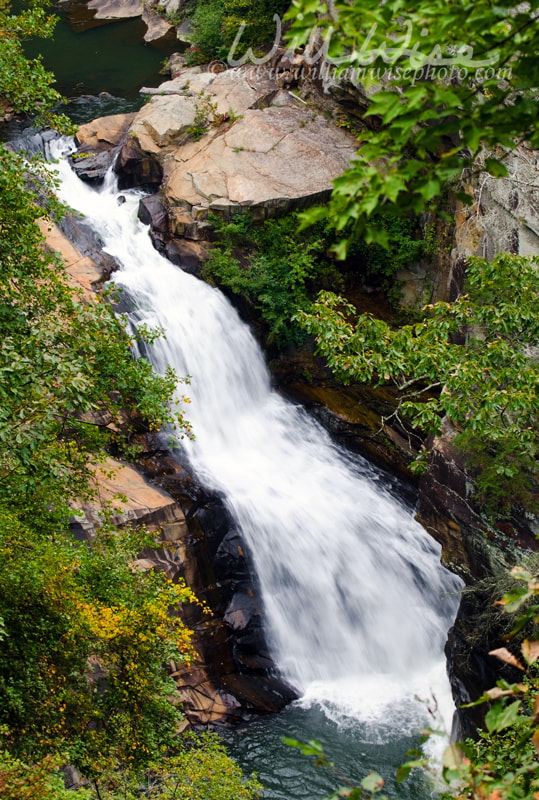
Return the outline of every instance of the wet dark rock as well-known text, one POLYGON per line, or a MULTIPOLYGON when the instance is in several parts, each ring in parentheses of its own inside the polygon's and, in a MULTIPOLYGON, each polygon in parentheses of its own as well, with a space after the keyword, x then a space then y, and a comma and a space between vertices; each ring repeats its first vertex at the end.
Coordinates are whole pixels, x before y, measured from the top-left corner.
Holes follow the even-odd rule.
POLYGON ((120 190, 138 187, 143 187, 156 188, 161 184, 163 175, 162 168, 158 162, 148 154, 142 154, 130 141, 126 141, 121 148, 114 166, 114 170, 118 176, 118 185, 120 190))
POLYGON ((84 219, 68 214, 67 213, 57 225, 68 239, 76 244, 78 250, 84 255, 92 259, 102 270, 105 281, 115 271, 119 268, 119 264, 113 256, 103 250, 103 242, 96 232, 86 223, 84 219))
POLYGON ((235 696, 242 695, 245 708, 258 711, 258 713, 272 713, 280 709, 297 698, 297 694, 276 675, 268 674, 262 677, 251 675, 238 675, 230 674, 223 679, 223 686, 235 696))
POLYGON ((96 152, 84 147, 80 147, 77 152, 70 156, 69 160, 73 169, 80 179, 92 185, 100 185, 103 181, 106 174, 113 162, 114 154, 113 150, 103 150, 100 152, 96 152))
POLYGON ((253 620, 260 615, 260 608, 253 595, 246 592, 241 592, 237 591, 234 595, 225 612, 224 619, 227 624, 236 631, 245 631, 253 620))
POLYGON ((165 256, 173 263, 181 267, 184 271, 197 277, 201 277, 201 266, 207 258, 207 251, 205 247, 202 243, 188 241, 183 239, 173 238, 165 243, 163 251, 165 256))
POLYGON ((47 158, 47 145, 52 142, 61 138, 60 134, 56 131, 50 130, 37 130, 34 128, 24 128, 21 130, 17 130, 14 124, 14 134, 7 145, 10 150, 24 154, 30 157, 37 156, 47 158))
POLYGON ((233 529, 228 531, 220 543, 215 553, 214 560, 214 565, 217 576, 220 580, 224 595, 225 600, 227 588, 231 598, 237 589, 238 590, 249 581, 249 566, 245 554, 243 542, 241 535, 233 529))
POLYGON ((139 207, 139 219, 146 224, 150 224, 150 237, 155 248, 159 252, 173 264, 182 268, 182 270, 199 278, 202 276, 201 269, 202 265, 207 258, 207 249, 204 243, 192 241, 176 237, 171 237, 162 227, 168 223, 165 209, 161 206, 162 211, 156 209, 156 228, 152 224, 150 214, 154 207, 152 203, 151 210, 139 207))
POLYGON ((143 224, 150 225, 153 231, 164 234, 168 231, 168 218, 166 210, 162 203, 159 194, 152 194, 140 200, 138 211, 138 218, 143 224))
MULTIPOLYGON (((219 690, 234 697, 237 704, 229 708, 225 718, 242 717, 247 713, 273 712, 280 709, 297 695, 279 676, 269 650, 264 629, 264 612, 252 562, 245 543, 221 497, 204 489, 187 469, 165 452, 157 450, 142 462, 147 475, 172 495, 184 510, 187 530, 182 540, 183 563, 182 574, 200 599, 208 605, 212 613, 210 620, 196 609, 187 621, 196 630, 196 643, 207 680, 219 690)), ((188 675, 182 673, 181 680, 191 680, 188 675)), ((196 702, 202 702, 197 694, 196 702)))

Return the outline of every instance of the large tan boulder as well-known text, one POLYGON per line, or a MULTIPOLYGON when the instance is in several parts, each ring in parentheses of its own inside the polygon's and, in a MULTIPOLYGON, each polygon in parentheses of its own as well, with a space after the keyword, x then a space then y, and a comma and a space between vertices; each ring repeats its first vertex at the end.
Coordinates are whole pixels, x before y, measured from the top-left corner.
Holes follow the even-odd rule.
POLYGON ((91 10, 95 10, 95 19, 101 19, 110 20, 131 18, 141 16, 143 11, 143 4, 142 0, 89 0, 88 7, 91 10))
POLYGON ((96 119, 79 127, 75 135, 78 145, 84 145, 97 150, 110 148, 118 145, 126 134, 136 115, 135 113, 130 113, 126 114, 119 114, 102 117, 96 119))
POLYGON ((142 111, 138 113, 130 129, 129 136, 136 141, 139 147, 143 152, 155 154, 172 145, 179 146, 189 138, 191 129, 195 123, 196 109, 190 98, 177 94, 153 97, 149 103, 145 105, 142 111))
POLYGON ((345 132, 331 125, 322 117, 302 107, 271 107, 258 110, 250 109, 229 129, 177 150, 165 166, 164 198, 173 219, 188 212, 196 220, 203 220, 210 211, 227 215, 245 208, 256 208, 260 217, 272 216, 276 210, 285 211, 321 200, 330 194, 333 179, 346 169, 355 152, 355 143, 345 132))
POLYGON ((144 156, 152 156, 163 168, 162 198, 169 215, 169 234, 196 239, 204 239, 208 214, 213 212, 226 216, 241 212, 243 208, 256 209, 255 216, 260 219, 322 200, 330 193, 333 180, 345 170, 356 151, 357 141, 347 132, 329 121, 291 93, 283 90, 271 72, 249 67, 224 71, 217 74, 197 68, 185 69, 175 78, 149 90, 154 96, 138 113, 129 129, 128 140, 144 156))

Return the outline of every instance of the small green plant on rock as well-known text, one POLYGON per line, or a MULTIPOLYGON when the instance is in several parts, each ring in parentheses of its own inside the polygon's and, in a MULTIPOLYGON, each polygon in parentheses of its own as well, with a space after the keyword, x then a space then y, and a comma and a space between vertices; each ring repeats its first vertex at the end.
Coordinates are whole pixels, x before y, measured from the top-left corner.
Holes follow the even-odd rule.
POLYGON ((193 123, 188 129, 189 134, 196 142, 202 137, 210 127, 217 127, 227 122, 233 123, 242 117, 230 109, 225 113, 219 113, 217 103, 212 101, 211 97, 203 89, 198 95, 195 105, 195 117, 193 123))
POLYGON ((188 133, 196 142, 202 137, 209 127, 210 123, 214 116, 217 108, 216 104, 211 102, 211 99, 203 90, 199 93, 198 98, 195 102, 195 115, 193 123, 188 129, 188 133))

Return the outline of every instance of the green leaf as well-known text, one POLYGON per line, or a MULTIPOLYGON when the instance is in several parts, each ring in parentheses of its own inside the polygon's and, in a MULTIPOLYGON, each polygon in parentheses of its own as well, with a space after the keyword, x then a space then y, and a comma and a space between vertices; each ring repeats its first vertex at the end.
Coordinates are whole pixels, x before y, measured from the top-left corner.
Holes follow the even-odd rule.
POLYGON ((490 157, 488 157, 485 161, 484 169, 491 175, 496 178, 503 177, 508 177, 508 172, 507 167, 501 162, 497 159, 490 157))
POLYGON ((396 773, 396 777, 397 783, 402 783, 409 775, 412 769, 425 766, 428 764, 428 760, 423 758, 409 761, 403 764, 398 767, 396 773))
POLYGON ((485 719, 485 723, 489 732, 502 731, 513 725, 519 716, 521 705, 520 701, 518 700, 505 707, 501 702, 495 703, 491 709, 487 713, 485 719))

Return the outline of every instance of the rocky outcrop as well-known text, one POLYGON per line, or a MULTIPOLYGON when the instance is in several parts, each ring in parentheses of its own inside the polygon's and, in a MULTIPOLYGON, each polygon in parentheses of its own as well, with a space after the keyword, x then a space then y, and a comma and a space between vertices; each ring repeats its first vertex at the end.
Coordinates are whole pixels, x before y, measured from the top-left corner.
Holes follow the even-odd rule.
POLYGON ((62 231, 59 226, 41 218, 39 225, 46 242, 47 247, 58 254, 64 262, 67 277, 73 288, 82 291, 83 295, 87 301, 91 301, 95 296, 95 290, 99 284, 108 278, 113 267, 112 260, 107 254, 101 254, 95 259, 82 253, 67 237, 62 231))
POLYGON ((145 524, 149 531, 158 531, 167 541, 178 542, 186 532, 185 516, 176 502, 161 489, 150 484, 133 466, 109 458, 105 461, 93 467, 94 479, 95 499, 79 504, 71 525, 72 531, 80 538, 92 539, 101 525, 104 513, 112 525, 120 526, 145 524))
POLYGON ((286 92, 284 105, 282 88, 269 72, 248 67, 214 74, 197 68, 182 70, 178 76, 151 91, 154 96, 138 113, 130 127, 127 141, 121 151, 117 169, 121 180, 125 180, 126 153, 143 161, 159 162, 163 171, 161 191, 163 207, 168 215, 168 236, 198 240, 207 237, 207 217, 212 213, 229 216, 249 209, 256 219, 262 219, 322 200, 330 194, 332 180, 344 170, 355 152, 354 138, 300 101, 286 92))
POLYGON ((170 238, 168 231, 168 215, 161 198, 160 194, 151 194, 140 200, 138 216, 142 223, 150 226, 150 234, 155 248, 172 262, 190 274, 194 274, 200 277, 200 266, 207 257, 207 250, 204 244, 183 238, 170 238))
POLYGON ((302 109, 271 107, 260 110, 246 109, 242 118, 228 130, 208 141, 202 140, 174 153, 174 164, 168 162, 165 173, 165 194, 173 229, 182 229, 186 214, 196 221, 205 220, 211 211, 228 217, 249 208, 260 219, 322 201, 329 195, 332 180, 346 168, 353 151, 347 136, 331 126, 322 118, 302 109))
POLYGON ((473 255, 491 259, 500 252, 507 252, 526 256, 539 253, 539 219, 537 210, 539 201, 539 169, 537 153, 520 146, 504 156, 504 163, 508 171, 508 177, 496 178, 478 169, 474 175, 465 176, 462 188, 474 199, 470 207, 459 201, 450 201, 455 223, 449 224, 433 216, 424 221, 433 251, 428 260, 413 264, 397 273, 403 295, 403 305, 419 307, 429 302, 455 300, 463 290, 466 270, 466 258, 473 255))
POLYGON ((144 5, 142 0, 89 0, 87 4, 89 9, 95 12, 95 19, 108 20, 127 19, 142 16, 144 5))
MULTIPOLYGON (((466 258, 473 255, 491 259, 501 251, 522 255, 535 255, 539 253, 539 219, 537 210, 539 201, 539 166, 537 153, 519 145, 513 152, 505 154, 503 161, 508 171, 507 177, 497 179, 485 172, 479 172, 465 180, 462 188, 473 197, 473 205, 467 206, 458 200, 453 202, 454 227, 432 219, 433 238, 437 243, 437 251, 433 258, 433 266, 423 277, 423 290, 426 283, 430 283, 430 300, 455 300, 464 288, 466 258)), ((414 276, 404 276, 412 281, 414 276)))
POLYGON ((75 135, 76 140, 79 145, 84 145, 89 148, 97 150, 104 149, 108 150, 120 144, 125 137, 127 131, 135 116, 135 113, 117 114, 98 118, 88 123, 79 126, 75 135))
POLYGON ((148 6, 144 4, 142 15, 142 20, 146 26, 146 31, 143 38, 146 42, 161 46, 176 39, 176 32, 174 24, 165 16, 158 15, 148 6))

